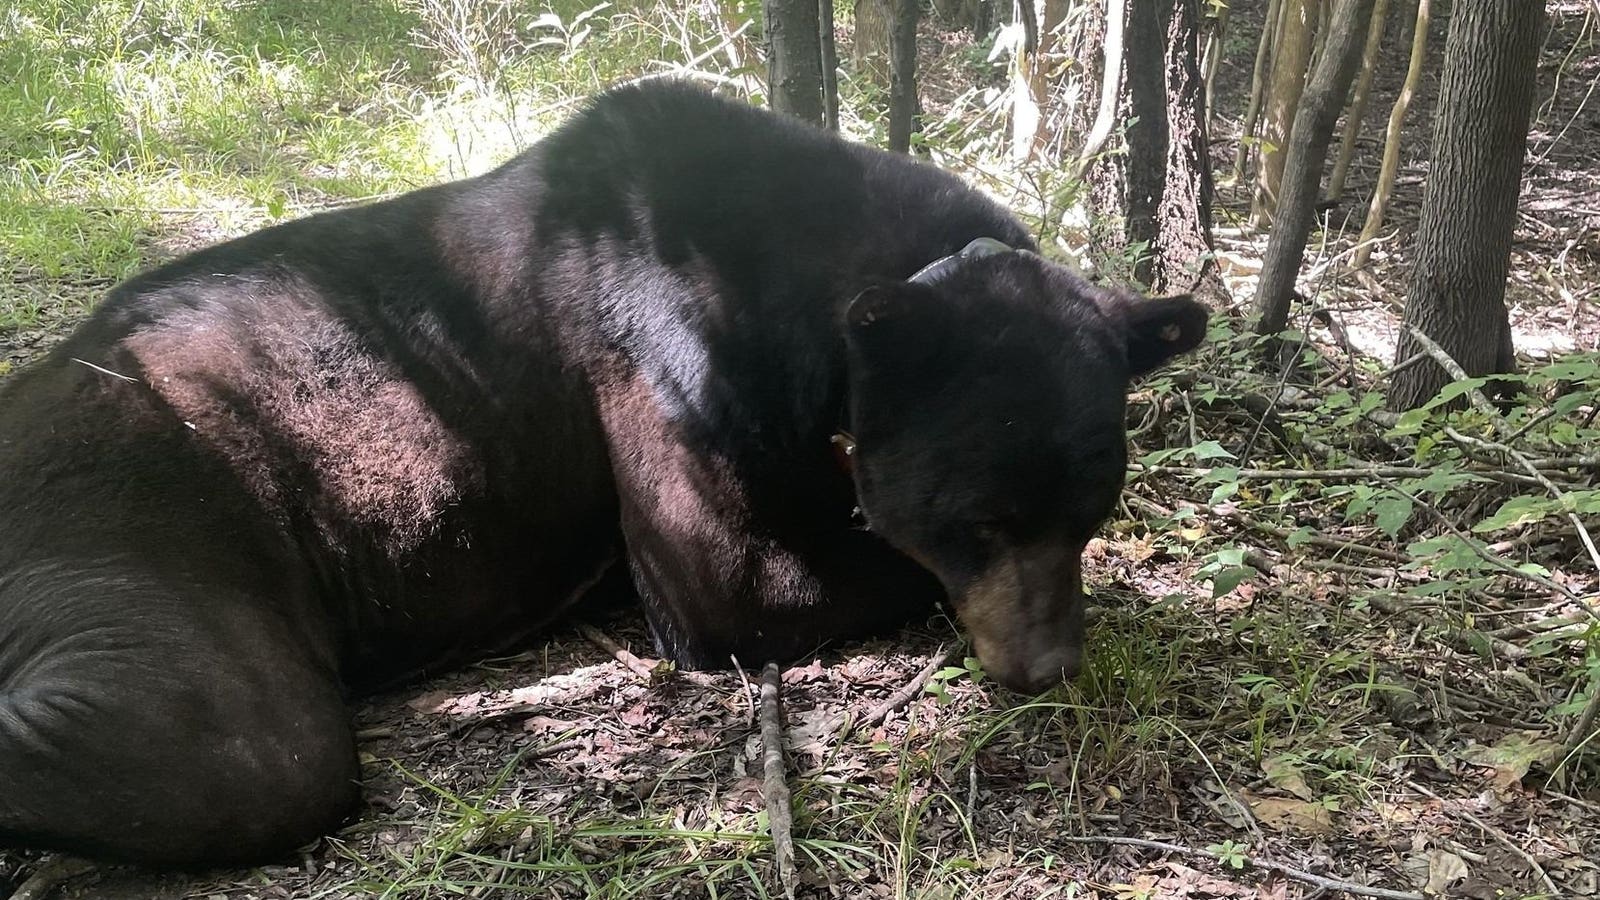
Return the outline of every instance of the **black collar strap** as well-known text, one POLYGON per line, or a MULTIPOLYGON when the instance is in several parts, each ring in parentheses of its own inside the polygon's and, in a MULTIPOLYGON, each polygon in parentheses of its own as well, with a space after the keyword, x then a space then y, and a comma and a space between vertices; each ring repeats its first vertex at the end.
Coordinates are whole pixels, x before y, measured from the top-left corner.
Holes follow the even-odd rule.
POLYGON ((962 260, 1011 252, 1015 249, 995 238, 982 237, 972 241, 957 253, 940 258, 921 268, 907 280, 912 283, 929 284, 940 280, 956 268, 962 260))

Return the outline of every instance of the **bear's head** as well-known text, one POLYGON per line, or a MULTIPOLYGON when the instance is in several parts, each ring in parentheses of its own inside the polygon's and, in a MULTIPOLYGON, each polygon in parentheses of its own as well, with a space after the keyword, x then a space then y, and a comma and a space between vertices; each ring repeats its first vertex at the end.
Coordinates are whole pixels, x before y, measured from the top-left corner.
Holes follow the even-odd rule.
POLYGON ((1124 409, 1129 380, 1196 346, 1206 333, 1207 310, 1189 297, 1153 300, 1101 287, 1032 253, 992 251, 947 259, 909 281, 870 286, 850 303, 846 316, 850 430, 855 442, 852 468, 860 506, 871 529, 941 578, 986 670, 1009 688, 1032 692, 1076 675, 1083 659, 1084 623, 1080 561, 1083 548, 1118 500, 1126 468, 1124 409))

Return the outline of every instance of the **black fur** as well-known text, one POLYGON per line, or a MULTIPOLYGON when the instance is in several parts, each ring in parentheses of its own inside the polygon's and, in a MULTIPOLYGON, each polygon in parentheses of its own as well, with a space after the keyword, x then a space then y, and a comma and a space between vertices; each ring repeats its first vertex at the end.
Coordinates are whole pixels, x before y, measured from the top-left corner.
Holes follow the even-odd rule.
POLYGON ((949 175, 675 84, 611 91, 534 148, 485 176, 281 225, 185 257, 120 285, 74 336, 0 389, 0 842, 162 863, 260 861, 335 827, 354 805, 358 770, 343 697, 513 645, 561 614, 614 560, 625 559, 662 653, 691 668, 799 655, 824 642, 890 627, 948 593, 963 611, 965 585, 1041 534, 1086 538, 1122 483, 1121 402, 1129 376, 1197 343, 1205 314, 1187 300, 1138 305, 1022 252, 965 261, 930 285, 905 285, 907 275, 983 236, 1035 249, 1014 218, 949 175), (854 477, 838 466, 829 438, 847 423, 863 443, 854 477), (990 540, 986 516, 1015 533, 990 540), (876 530, 852 524, 858 501, 876 530))

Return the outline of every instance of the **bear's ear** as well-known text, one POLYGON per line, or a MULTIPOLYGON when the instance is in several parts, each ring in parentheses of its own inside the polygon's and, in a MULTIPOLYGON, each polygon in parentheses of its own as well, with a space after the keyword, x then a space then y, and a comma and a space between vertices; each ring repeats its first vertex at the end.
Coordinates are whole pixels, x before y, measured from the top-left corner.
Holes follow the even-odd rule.
POLYGON ((1209 315, 1207 308, 1188 295, 1162 299, 1128 299, 1123 303, 1128 331, 1128 359, 1131 375, 1142 375, 1154 369, 1175 356, 1195 349, 1205 337, 1209 315))
POLYGON ((919 302, 926 304, 928 299, 916 296, 927 291, 905 283, 883 283, 868 286, 853 298, 847 309, 846 320, 852 332, 892 323, 899 324, 911 314, 911 307, 919 302))
POLYGON ((950 304, 933 289, 923 285, 904 282, 889 282, 868 286, 851 300, 845 313, 845 338, 853 358, 862 372, 907 372, 940 355, 952 333, 960 333, 952 325, 950 304))

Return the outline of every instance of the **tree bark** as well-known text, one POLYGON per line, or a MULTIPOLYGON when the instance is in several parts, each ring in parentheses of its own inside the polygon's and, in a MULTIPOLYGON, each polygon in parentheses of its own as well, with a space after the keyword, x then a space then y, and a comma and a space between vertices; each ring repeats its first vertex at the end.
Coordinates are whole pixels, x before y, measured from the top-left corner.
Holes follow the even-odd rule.
POLYGON ((891 16, 888 4, 891 0, 854 0, 854 29, 851 58, 853 67, 858 77, 880 86, 888 85, 889 79, 890 33, 891 16))
POLYGON ((834 8, 832 0, 817 0, 821 58, 824 123, 827 130, 835 132, 839 130, 839 108, 837 78, 838 62, 835 34, 834 8))
POLYGON ((1211 227, 1213 180, 1207 131, 1206 88, 1199 64, 1200 0, 1166 0, 1170 6, 1165 38, 1165 113, 1167 132, 1164 184, 1156 210, 1157 225, 1152 254, 1152 288, 1163 294, 1193 293, 1213 307, 1222 307, 1228 299, 1214 255, 1211 227))
POLYGON ((1375 0, 1339 0, 1321 57, 1300 102, 1291 133, 1276 217, 1257 286, 1258 333, 1271 336, 1285 329, 1296 279, 1313 224, 1319 184, 1332 134, 1356 71, 1375 0))
POLYGON ((889 149, 894 152, 909 153, 911 133, 915 130, 917 107, 916 60, 916 38, 920 7, 919 0, 891 0, 893 13, 892 28, 890 34, 891 56, 890 112, 889 123, 889 149))
POLYGON ((1320 4, 1325 0, 1283 0, 1275 36, 1271 75, 1264 99, 1263 117, 1258 131, 1261 144, 1251 216, 1252 224, 1262 227, 1271 222, 1275 214, 1291 131, 1305 84, 1307 70, 1315 42, 1320 4))
POLYGON ((1382 225, 1389 199, 1397 173, 1403 122, 1418 83, 1426 53, 1427 38, 1430 22, 1430 0, 1418 0, 1408 71, 1401 90, 1392 108, 1386 131, 1384 152, 1377 184, 1374 190, 1352 263, 1355 268, 1364 268, 1370 259, 1371 245, 1382 225))
POLYGON ((1377 0, 1373 11, 1366 44, 1363 50, 1359 75, 1346 117, 1345 127, 1341 138, 1340 147, 1326 193, 1327 202, 1336 203, 1342 199, 1343 189, 1366 110, 1370 89, 1377 66, 1377 58, 1385 29, 1389 0, 1377 0))
MULTIPOLYGON (((1405 320, 1433 339, 1472 377, 1511 371, 1514 366, 1504 295, 1535 85, 1539 42, 1546 0, 1517 0, 1498 3, 1456 3, 1450 20, 1433 133, 1430 170, 1415 242, 1414 265, 1408 285, 1405 320)), ((1450 378, 1439 365, 1427 360, 1395 374, 1387 397, 1390 409, 1412 409, 1430 400, 1450 378)), ((1416 341, 1403 333, 1396 351, 1402 360, 1419 351, 1416 341)))
POLYGON ((1104 148, 1115 124, 1118 102, 1121 95, 1125 26, 1128 0, 1105 0, 1105 32, 1100 96, 1097 113, 1079 156, 1078 178, 1086 179, 1095 158, 1104 148))
POLYGON ((821 53, 817 4, 811 0, 764 0, 769 102, 773 109, 820 126, 824 123, 821 53))
POLYGON ((1128 92, 1130 121, 1125 130, 1128 153, 1126 163, 1126 232, 1129 246, 1136 252, 1133 274, 1138 281, 1147 286, 1154 284, 1153 250, 1156 246, 1159 224, 1158 214, 1166 184, 1165 173, 1169 149, 1164 54, 1165 38, 1161 5, 1172 0, 1129 0, 1125 37, 1124 81, 1128 92))
POLYGON ((1045 143, 1044 108, 1048 98, 1047 70, 1056 39, 1056 28, 1067 10, 1065 0, 1021 0, 1018 9, 1027 36, 1013 55, 1012 76, 1013 96, 1011 149, 1013 160, 1026 161, 1045 143))
POLYGON ((1253 65, 1250 93, 1246 112, 1242 123, 1234 160, 1233 177, 1236 193, 1243 182, 1246 164, 1256 136, 1269 61, 1282 9, 1283 0, 1270 0, 1267 10, 1253 65))

